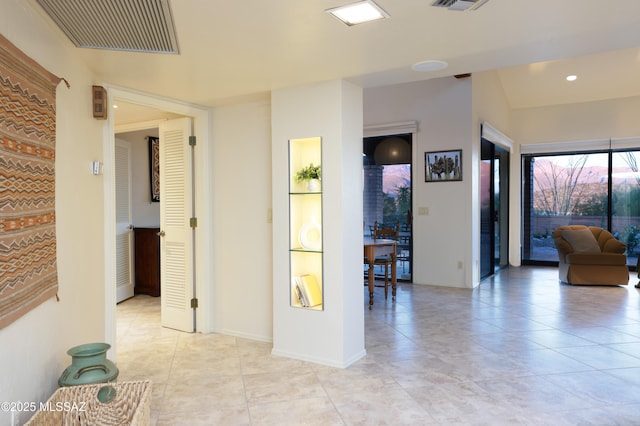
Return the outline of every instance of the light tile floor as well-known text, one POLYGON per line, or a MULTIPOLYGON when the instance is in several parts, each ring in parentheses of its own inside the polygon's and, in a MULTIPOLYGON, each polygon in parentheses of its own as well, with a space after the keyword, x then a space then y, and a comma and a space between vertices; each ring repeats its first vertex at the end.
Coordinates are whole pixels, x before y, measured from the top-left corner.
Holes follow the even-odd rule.
MULTIPOLYGON (((397 301, 384 300, 382 289, 377 289, 374 310, 365 309, 366 357, 344 370, 270 355, 272 345, 218 334, 187 334, 159 327, 159 299, 139 296, 118 305, 117 356, 121 380, 153 380, 152 419, 156 425, 552 425, 640 425, 640 291, 632 286, 637 282, 635 273, 626 287, 577 287, 559 284, 556 269, 523 267, 505 269, 473 290, 399 284, 397 301)), ((363 287, 363 304, 369 299, 363 287)))

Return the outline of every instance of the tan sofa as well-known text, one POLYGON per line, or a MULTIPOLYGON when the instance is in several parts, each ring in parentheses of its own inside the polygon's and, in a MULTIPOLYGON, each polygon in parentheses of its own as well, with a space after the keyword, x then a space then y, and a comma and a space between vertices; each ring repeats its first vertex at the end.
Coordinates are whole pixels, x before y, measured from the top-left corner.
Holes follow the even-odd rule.
POLYGON ((626 248, 625 244, 616 239, 610 232, 598 227, 579 225, 559 226, 554 230, 553 235, 559 258, 559 277, 562 282, 583 285, 628 285, 629 276, 625 254, 626 248))

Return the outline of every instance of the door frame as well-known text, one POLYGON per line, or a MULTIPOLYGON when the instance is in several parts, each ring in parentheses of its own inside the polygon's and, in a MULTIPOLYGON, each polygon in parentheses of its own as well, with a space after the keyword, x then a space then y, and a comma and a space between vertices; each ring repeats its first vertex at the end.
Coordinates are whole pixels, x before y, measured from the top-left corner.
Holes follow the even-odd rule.
MULTIPOLYGON (((519 191, 518 186, 510 182, 520 182, 520 179, 514 179, 514 173, 519 173, 519 167, 515 167, 518 160, 514 150, 514 141, 487 121, 481 121, 480 126, 480 138, 478 142, 478 157, 480 153, 481 140, 484 139, 490 142, 506 151, 509 184, 506 193, 502 195, 507 197, 507 204, 508 218, 503 224, 501 231, 505 233, 503 236, 508 243, 502 248, 507 259, 507 265, 519 266, 520 262, 519 251, 519 244, 520 238, 515 231, 519 226, 518 220, 520 211, 519 198, 519 191)), ((480 278, 480 265, 479 265, 481 253, 480 246, 480 207, 478 204, 477 209, 478 232, 477 237, 477 248, 478 258, 476 267, 478 276, 480 278)), ((478 173, 478 179, 477 190, 480 191, 480 178, 478 173)))
POLYGON ((410 121, 394 122, 382 124, 377 124, 364 126, 363 131, 363 137, 362 141, 367 138, 372 137, 377 137, 390 136, 402 134, 410 134, 411 136, 411 219, 410 265, 410 277, 409 281, 413 283, 415 267, 413 262, 416 257, 414 251, 414 241, 415 229, 413 225, 414 221, 415 203, 415 175, 417 166, 418 150, 417 135, 418 129, 418 125, 417 121, 412 120, 410 121))
POLYGON ((479 209, 480 213, 480 280, 484 279, 493 275, 501 268, 508 266, 509 262, 509 183, 510 152, 503 147, 485 138, 481 138, 480 160, 482 164, 489 164, 488 176, 480 175, 480 193, 488 192, 488 208, 482 205, 483 195, 480 196, 481 204, 479 209), (483 244, 483 225, 485 221, 488 226, 489 244, 483 244), (496 189, 496 161, 498 161, 498 171, 499 185, 496 189), (482 270, 486 260, 489 264, 487 272, 482 270), (484 187, 483 177, 488 179, 488 188, 484 187), (496 207, 496 192, 498 196, 498 204, 496 207), (483 220, 485 214, 489 215, 487 219, 483 220), (496 240, 496 231, 498 231, 498 240, 496 240))
MULTIPOLYGON (((196 233, 195 253, 196 295, 202 302, 196 312, 196 331, 206 333, 213 332, 213 314, 210 303, 203 302, 211 300, 213 292, 213 273, 210 260, 212 255, 212 223, 213 215, 212 206, 210 157, 211 111, 203 107, 136 91, 103 84, 107 91, 107 99, 112 103, 120 101, 140 105, 193 118, 193 133, 197 141, 194 165, 194 178, 196 206, 196 215, 198 222, 196 233)), ((111 355, 115 360, 116 332, 115 249, 115 175, 114 170, 115 142, 115 123, 113 114, 108 114, 103 130, 104 198, 104 237, 105 243, 104 252, 105 274, 104 278, 105 320, 105 341, 111 345, 111 355)))

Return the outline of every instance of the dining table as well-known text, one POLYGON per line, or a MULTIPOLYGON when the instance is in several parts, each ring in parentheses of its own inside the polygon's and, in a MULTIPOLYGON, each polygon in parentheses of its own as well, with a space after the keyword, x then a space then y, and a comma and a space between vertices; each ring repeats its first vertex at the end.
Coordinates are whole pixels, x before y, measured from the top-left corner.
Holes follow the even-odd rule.
POLYGON ((369 309, 372 309, 374 302, 374 284, 375 280, 374 273, 374 268, 375 258, 381 256, 390 255, 392 260, 391 267, 392 300, 395 300, 396 294, 396 287, 397 281, 396 277, 397 267, 396 263, 397 255, 397 241, 392 239, 375 239, 371 237, 364 237, 364 257, 368 265, 368 278, 369 300, 369 309))

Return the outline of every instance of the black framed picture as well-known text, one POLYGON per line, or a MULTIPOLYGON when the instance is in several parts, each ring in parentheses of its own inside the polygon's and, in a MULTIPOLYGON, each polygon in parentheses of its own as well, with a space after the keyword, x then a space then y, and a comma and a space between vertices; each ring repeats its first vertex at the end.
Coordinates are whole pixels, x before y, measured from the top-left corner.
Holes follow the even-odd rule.
POLYGON ((462 149, 457 150, 425 152, 425 182, 437 182, 458 181, 462 181, 462 149))

